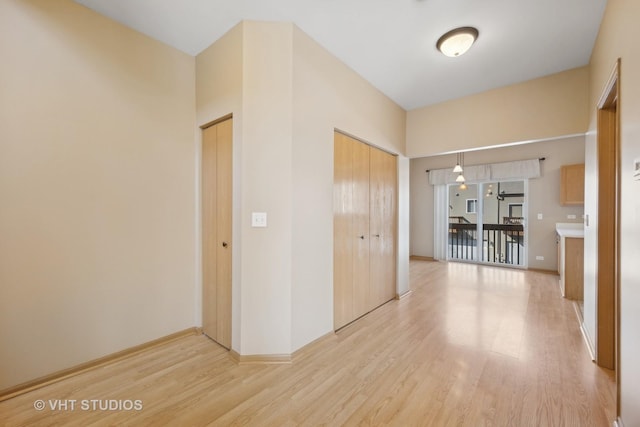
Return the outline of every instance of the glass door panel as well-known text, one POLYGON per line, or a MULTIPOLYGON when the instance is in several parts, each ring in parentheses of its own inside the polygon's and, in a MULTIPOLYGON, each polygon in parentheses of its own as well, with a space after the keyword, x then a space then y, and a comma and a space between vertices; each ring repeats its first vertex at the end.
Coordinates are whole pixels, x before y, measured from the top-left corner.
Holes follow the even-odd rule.
POLYGON ((482 198, 482 214, 480 219, 482 224, 482 262, 520 266, 525 266, 525 252, 524 229, 525 219, 524 215, 525 195, 525 181, 504 181, 502 182, 491 182, 481 184, 482 198))
POLYGON ((454 260, 459 260, 478 261, 478 212, 479 208, 478 193, 478 185, 474 184, 460 185, 456 184, 449 186, 449 204, 448 251, 448 258, 454 260))

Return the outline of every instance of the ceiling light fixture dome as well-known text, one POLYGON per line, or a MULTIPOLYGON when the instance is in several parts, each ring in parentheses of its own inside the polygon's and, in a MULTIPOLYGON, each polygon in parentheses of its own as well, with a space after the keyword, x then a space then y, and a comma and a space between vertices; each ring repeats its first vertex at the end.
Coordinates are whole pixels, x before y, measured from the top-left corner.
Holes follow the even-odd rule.
POLYGON ((452 30, 446 33, 439 38, 436 44, 437 48, 445 55, 451 57, 456 57, 461 55, 468 51, 478 37, 479 33, 477 29, 473 27, 461 27, 452 30))

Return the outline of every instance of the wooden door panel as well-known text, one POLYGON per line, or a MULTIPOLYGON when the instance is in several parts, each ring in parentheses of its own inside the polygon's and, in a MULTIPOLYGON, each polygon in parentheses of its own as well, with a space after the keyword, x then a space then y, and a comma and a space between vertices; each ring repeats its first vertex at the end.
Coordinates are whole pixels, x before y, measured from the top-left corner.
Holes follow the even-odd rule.
POLYGON ((396 289, 396 252, 395 248, 396 206, 396 190, 397 174, 396 157, 375 148, 371 148, 370 197, 370 228, 371 232, 370 257, 371 299, 372 309, 395 297, 396 289))
POLYGON ((333 262, 334 276, 334 328, 338 329, 353 320, 354 316, 353 307, 353 241, 352 237, 355 233, 352 226, 353 194, 352 171, 353 146, 341 133, 334 133, 334 188, 333 197, 334 219, 334 258, 333 262))
POLYGON ((336 132, 334 136, 334 328, 338 329, 396 296, 396 245, 395 241, 396 217, 397 169, 395 157, 350 137, 336 132))
POLYGON ((202 181, 201 186, 202 214, 202 254, 203 294, 203 333, 227 348, 231 348, 231 259, 232 191, 232 120, 230 119, 203 129, 202 140, 202 181))
POLYGON ((226 347, 231 348, 231 291, 232 277, 231 273, 232 267, 232 118, 216 125, 217 129, 217 184, 216 188, 217 196, 217 275, 217 342, 226 347))
POLYGON ((369 203, 370 199, 369 188, 369 161, 370 147, 365 144, 351 138, 348 138, 353 147, 353 212, 352 210, 354 233, 351 237, 354 241, 353 277, 354 301, 354 314, 355 318, 359 317, 371 310, 370 292, 369 259, 370 232, 369 227, 370 210, 369 203))
POLYGON ((202 130, 202 173, 201 194, 202 206, 201 210, 202 220, 202 259, 203 289, 203 332, 212 339, 217 339, 217 292, 216 287, 217 239, 217 231, 216 214, 217 210, 216 195, 217 180, 216 176, 217 162, 217 128, 213 126, 202 130))

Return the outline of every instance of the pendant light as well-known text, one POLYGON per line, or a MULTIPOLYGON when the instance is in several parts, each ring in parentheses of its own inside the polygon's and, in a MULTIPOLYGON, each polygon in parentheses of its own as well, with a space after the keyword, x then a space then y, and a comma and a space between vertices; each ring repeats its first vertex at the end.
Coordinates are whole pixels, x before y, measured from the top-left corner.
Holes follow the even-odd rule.
POLYGON ((463 171, 463 170, 460 164, 461 162, 461 153, 457 153, 457 161, 456 165, 453 170, 454 173, 462 173, 463 171))
POLYGON ((463 173, 464 159, 464 153, 458 153, 457 163, 453 170, 453 172, 457 172, 459 174, 456 178, 456 182, 461 183, 464 185, 465 179, 462 173, 463 173))

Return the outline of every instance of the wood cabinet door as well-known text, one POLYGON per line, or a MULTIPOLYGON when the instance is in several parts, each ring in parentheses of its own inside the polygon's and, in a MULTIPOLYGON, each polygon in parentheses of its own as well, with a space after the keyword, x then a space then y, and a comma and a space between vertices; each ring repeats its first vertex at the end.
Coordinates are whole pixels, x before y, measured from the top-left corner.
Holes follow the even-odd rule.
POLYGON ((573 165, 565 165, 561 167, 561 204, 568 206, 579 206, 584 205, 584 179, 585 173, 584 164, 577 164, 573 165))

